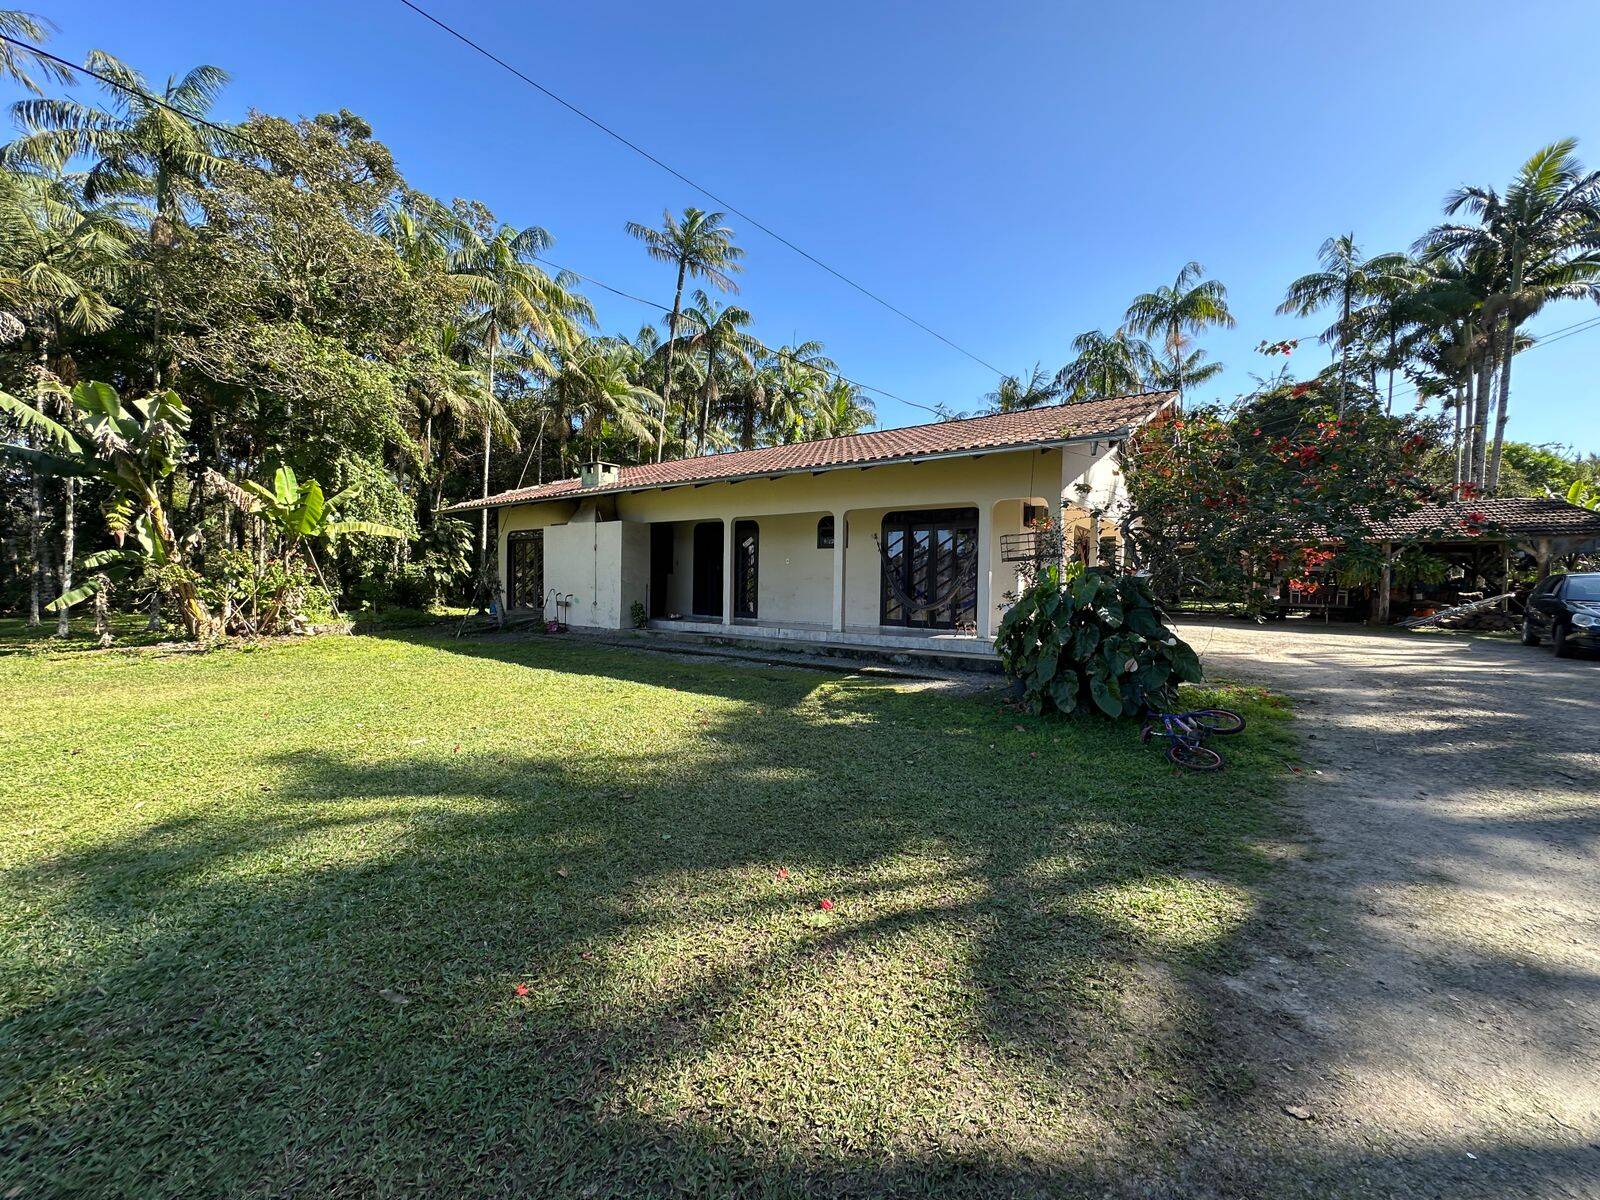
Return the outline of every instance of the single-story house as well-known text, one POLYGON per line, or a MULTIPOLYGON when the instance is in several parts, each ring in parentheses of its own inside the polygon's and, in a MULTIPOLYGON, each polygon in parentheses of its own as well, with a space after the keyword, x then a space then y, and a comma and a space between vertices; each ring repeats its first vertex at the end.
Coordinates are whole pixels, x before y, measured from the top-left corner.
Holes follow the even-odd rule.
POLYGON ((454 505, 454 512, 496 509, 503 610, 564 617, 572 625, 616 630, 634 625, 637 604, 653 627, 712 632, 742 625, 743 632, 894 647, 943 638, 950 648, 987 650, 1039 521, 1061 516, 1080 555, 1092 561, 1120 555, 1118 521, 1126 501, 1117 459, 1123 440, 1174 404, 1174 393, 1146 393, 637 466, 589 462, 579 476, 454 505))

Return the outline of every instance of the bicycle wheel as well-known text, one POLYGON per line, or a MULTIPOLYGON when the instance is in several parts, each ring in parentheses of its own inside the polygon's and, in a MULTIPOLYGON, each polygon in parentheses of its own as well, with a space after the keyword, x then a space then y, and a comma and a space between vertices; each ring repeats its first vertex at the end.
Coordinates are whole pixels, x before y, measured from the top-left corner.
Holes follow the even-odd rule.
POLYGON ((1229 735, 1238 733, 1245 728, 1245 718, 1240 714, 1230 710, 1216 709, 1206 709, 1185 714, 1206 734, 1229 735))
POLYGON ((1200 744, 1175 740, 1167 749, 1166 755, 1173 764, 1189 769, 1199 771, 1216 771, 1222 769, 1223 761, 1219 754, 1200 744))

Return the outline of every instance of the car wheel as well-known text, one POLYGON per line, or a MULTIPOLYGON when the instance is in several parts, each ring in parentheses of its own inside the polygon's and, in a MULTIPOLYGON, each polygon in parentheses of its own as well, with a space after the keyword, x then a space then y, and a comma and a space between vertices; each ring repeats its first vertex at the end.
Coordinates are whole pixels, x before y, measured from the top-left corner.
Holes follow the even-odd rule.
POLYGON ((1568 643, 1568 625, 1563 622, 1557 624, 1554 629, 1552 640, 1555 656, 1561 658, 1566 658, 1571 656, 1573 652, 1572 648, 1568 643))
POLYGON ((1538 646, 1541 641, 1539 634, 1535 631, 1530 618, 1525 615, 1521 633, 1521 644, 1525 646, 1538 646))

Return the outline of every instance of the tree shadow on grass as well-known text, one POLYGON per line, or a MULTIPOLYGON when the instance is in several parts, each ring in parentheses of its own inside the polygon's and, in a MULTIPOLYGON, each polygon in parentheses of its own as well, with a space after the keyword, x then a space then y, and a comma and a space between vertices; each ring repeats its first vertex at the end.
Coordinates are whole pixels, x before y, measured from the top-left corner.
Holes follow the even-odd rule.
MULTIPOLYGON (((862 1195, 1235 1194, 1275 1173, 1334 1179, 1351 1164, 1236 1136, 1250 1102, 1248 1073, 1223 1058, 1209 1031, 1211 992, 1193 983, 1194 968, 1224 961, 1249 928, 1272 819, 1265 799, 1177 779, 1115 726, 1038 727, 968 703, 855 685, 821 687, 825 677, 537 645, 483 653, 501 661, 686 692, 715 702, 671 739, 640 737, 618 752, 586 751, 580 738, 457 754, 376 747, 282 753, 272 790, 247 804, 220 804, 15 872, 8 883, 50 926, 36 980, 0 1029, 11 1054, 1 1175, 58 1194, 862 1195)), ((1256 784, 1274 744, 1265 736, 1238 749, 1256 784)))

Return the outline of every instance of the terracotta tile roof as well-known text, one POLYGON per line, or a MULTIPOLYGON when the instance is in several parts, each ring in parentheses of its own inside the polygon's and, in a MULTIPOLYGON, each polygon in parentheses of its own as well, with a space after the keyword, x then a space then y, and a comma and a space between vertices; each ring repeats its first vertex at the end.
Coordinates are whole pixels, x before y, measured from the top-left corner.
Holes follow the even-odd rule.
POLYGON ((584 489, 578 479, 570 479, 459 503, 446 510, 453 512, 551 499, 645 490, 652 488, 835 468, 1071 440, 1076 438, 1116 436, 1152 418, 1176 393, 1160 392, 1039 408, 812 441, 621 468, 619 483, 584 489))
POLYGON ((1497 537, 1600 537, 1600 513, 1554 498, 1506 497, 1455 501, 1427 507, 1372 525, 1374 539, 1397 540, 1419 537, 1441 540, 1478 536, 1497 537))

